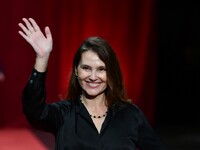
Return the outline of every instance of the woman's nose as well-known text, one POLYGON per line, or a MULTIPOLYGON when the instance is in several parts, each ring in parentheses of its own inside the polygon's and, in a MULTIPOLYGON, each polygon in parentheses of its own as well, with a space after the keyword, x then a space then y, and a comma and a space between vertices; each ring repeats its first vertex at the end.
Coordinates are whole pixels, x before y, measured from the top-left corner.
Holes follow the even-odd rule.
POLYGON ((96 80, 97 78, 97 76, 96 71, 91 71, 90 77, 88 77, 92 80, 96 80))

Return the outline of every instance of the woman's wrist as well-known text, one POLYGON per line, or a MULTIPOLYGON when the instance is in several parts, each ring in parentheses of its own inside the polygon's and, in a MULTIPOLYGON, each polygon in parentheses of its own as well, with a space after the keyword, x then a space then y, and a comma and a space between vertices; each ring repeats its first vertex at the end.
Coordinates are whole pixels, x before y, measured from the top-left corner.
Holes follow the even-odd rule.
POLYGON ((45 72, 47 68, 49 58, 50 54, 44 56, 40 57, 42 56, 37 56, 36 59, 34 67, 38 72, 45 72))

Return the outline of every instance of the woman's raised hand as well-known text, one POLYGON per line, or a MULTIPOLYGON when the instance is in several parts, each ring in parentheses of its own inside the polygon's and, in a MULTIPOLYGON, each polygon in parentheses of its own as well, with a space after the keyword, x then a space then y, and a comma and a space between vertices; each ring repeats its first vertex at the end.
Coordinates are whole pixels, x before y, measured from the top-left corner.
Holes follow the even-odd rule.
POLYGON ((18 33, 32 46, 36 53, 38 57, 44 57, 48 55, 49 55, 52 50, 53 42, 51 32, 49 28, 50 27, 45 27, 45 35, 41 32, 40 28, 37 24, 34 19, 30 18, 29 19, 23 18, 22 20, 24 21, 25 25, 21 23, 19 23, 19 27, 23 30, 18 33))

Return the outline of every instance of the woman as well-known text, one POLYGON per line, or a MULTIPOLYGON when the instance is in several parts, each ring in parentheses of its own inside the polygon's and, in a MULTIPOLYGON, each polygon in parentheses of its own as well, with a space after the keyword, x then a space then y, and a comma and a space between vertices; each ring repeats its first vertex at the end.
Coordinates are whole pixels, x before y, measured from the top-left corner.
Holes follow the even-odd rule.
POLYGON ((23 18, 24 24, 19 23, 20 28, 23 30, 18 33, 29 43, 30 43, 36 53, 36 61, 30 78, 23 92, 23 111, 31 125, 39 129, 53 133, 56 141, 55 149, 60 150, 95 150, 99 149, 106 150, 133 150, 139 148, 143 150, 159 150, 163 149, 162 145, 150 126, 140 109, 126 100, 120 67, 115 54, 113 50, 106 41, 98 37, 91 37, 84 41, 75 54, 73 62, 73 67, 67 96, 65 100, 50 104, 45 104, 45 82, 47 66, 53 43, 51 33, 49 27, 45 27, 45 34, 44 36, 36 22, 31 18, 27 19, 23 18))

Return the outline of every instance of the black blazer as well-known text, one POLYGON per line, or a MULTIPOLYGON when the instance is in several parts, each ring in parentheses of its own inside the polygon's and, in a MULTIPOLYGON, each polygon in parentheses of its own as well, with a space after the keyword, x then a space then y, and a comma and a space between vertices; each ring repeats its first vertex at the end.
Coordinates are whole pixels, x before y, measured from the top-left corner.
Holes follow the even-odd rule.
POLYGON ((58 150, 135 150, 138 148, 142 150, 160 150, 164 149, 163 146, 158 138, 155 134, 147 120, 142 112, 138 107, 134 105, 129 103, 115 104, 109 109, 101 129, 100 134, 97 130, 87 110, 84 105, 80 101, 80 99, 74 100, 65 100, 50 104, 46 104, 45 100, 46 96, 45 85, 46 73, 39 73, 34 68, 30 78, 23 92, 22 100, 23 104, 23 111, 31 125, 38 129, 50 132, 55 135, 55 149, 58 150))

